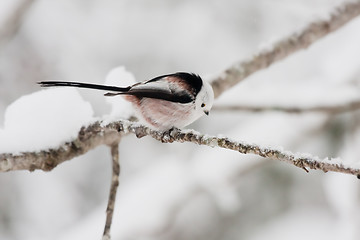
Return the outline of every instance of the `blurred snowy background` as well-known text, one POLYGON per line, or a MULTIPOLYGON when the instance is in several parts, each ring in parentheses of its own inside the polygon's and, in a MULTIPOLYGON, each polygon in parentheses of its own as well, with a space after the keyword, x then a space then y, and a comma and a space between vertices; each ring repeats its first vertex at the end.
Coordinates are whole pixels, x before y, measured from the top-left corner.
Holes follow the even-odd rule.
MULTIPOLYGON (((125 66, 139 81, 175 71, 189 71, 198 73, 206 78, 220 72, 231 64, 256 52, 259 47, 268 46, 275 40, 304 26, 312 20, 327 17, 328 12, 343 0, 234 0, 180 1, 158 0, 151 1, 79 0, 46 1, 34 0, 23 18, 22 25, 8 38, 0 39, 0 129, 4 122, 6 107, 20 97, 38 91, 37 81, 56 79, 103 83, 109 71, 118 66, 125 66)), ((308 173, 283 163, 238 154, 234 152, 189 144, 162 144, 146 137, 140 140, 128 135, 120 144, 121 177, 112 229, 113 239, 155 239, 159 240, 206 239, 247 240, 274 239, 358 239, 360 229, 359 192, 359 181, 353 176, 312 171, 308 173)), ((85 239, 100 239, 104 225, 111 170, 110 150, 104 146, 58 166, 51 172, 12 172, 0 174, 0 239, 12 240, 85 239)), ((336 105, 358 99, 360 88, 360 19, 356 19, 349 24, 303 51, 252 76, 220 97, 216 104, 229 104, 299 106, 336 105)), ((205 133, 226 135, 236 139, 271 146, 281 146, 292 151, 307 152, 324 157, 340 156, 348 161, 360 161, 360 116, 358 111, 335 115, 316 113, 291 114, 279 112, 245 113, 214 112, 189 127, 205 133)), ((111 107, 99 91, 79 90, 83 100, 91 103, 96 118, 110 113, 111 107)), ((0 0, 0 33, 16 7, 24 0, 0 0)), ((68 102, 59 94, 55 94, 54 102, 68 102)))

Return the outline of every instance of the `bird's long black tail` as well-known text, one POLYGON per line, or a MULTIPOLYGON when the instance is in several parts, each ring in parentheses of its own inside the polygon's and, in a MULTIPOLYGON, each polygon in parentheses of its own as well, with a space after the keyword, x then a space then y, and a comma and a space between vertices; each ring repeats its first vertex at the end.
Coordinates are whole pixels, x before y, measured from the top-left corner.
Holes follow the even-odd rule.
POLYGON ((110 86, 94 84, 85 83, 75 82, 54 81, 53 81, 42 81, 37 83, 41 85, 41 87, 51 87, 62 86, 69 87, 84 88, 93 89, 110 91, 115 92, 125 92, 129 91, 131 87, 122 87, 110 86))

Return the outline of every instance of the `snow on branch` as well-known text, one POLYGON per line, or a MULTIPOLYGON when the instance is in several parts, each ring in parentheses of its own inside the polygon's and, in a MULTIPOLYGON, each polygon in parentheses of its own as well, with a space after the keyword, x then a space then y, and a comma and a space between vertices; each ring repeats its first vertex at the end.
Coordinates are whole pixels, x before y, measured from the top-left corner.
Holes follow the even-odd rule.
POLYGON ((313 43, 330 33, 335 31, 360 14, 360 0, 350 1, 339 6, 329 15, 328 19, 315 21, 309 24, 302 30, 294 33, 284 38, 273 44, 273 46, 269 49, 265 49, 240 62, 236 63, 227 69, 218 76, 211 80, 214 91, 215 97, 217 97, 225 91, 238 83, 250 75, 269 66, 274 63, 285 58, 295 52, 308 47, 313 43))
POLYGON ((105 144, 109 145, 120 140, 121 136, 130 133, 134 134, 139 138, 146 136, 150 136, 156 140, 164 143, 181 142, 187 142, 214 147, 218 147, 235 151, 244 154, 254 154, 262 157, 286 162, 308 171, 307 169, 321 170, 325 172, 331 171, 345 173, 360 176, 360 169, 345 165, 340 159, 322 159, 306 154, 296 154, 276 148, 265 147, 233 140, 226 137, 220 137, 207 135, 191 130, 183 130, 177 129, 167 132, 156 131, 136 123, 125 120, 121 120, 106 125, 99 121, 94 123, 87 127, 83 127, 75 140, 66 143, 56 149, 45 150, 38 152, 30 152, 18 154, 0 154, 0 172, 19 170, 28 170, 32 171, 38 169, 49 171, 59 164, 76 156, 83 154, 99 145, 105 144))

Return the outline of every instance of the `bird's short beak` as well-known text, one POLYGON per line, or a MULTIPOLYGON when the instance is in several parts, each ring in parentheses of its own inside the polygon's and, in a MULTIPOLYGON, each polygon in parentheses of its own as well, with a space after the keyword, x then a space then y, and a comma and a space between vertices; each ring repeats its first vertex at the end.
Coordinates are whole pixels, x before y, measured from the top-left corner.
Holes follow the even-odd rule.
POLYGON ((204 109, 204 113, 207 115, 209 115, 209 111, 205 110, 204 109))

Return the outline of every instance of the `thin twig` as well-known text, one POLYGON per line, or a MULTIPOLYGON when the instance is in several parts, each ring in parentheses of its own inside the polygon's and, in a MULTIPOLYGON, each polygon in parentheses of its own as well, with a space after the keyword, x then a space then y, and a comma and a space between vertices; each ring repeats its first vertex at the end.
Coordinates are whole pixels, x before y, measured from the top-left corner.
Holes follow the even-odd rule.
POLYGON ((344 162, 339 159, 322 159, 306 154, 296 154, 281 149, 265 147, 257 145, 237 141, 224 137, 211 136, 188 130, 174 130, 170 133, 153 130, 142 125, 125 120, 120 120, 103 126, 101 122, 95 122, 89 127, 83 129, 89 138, 84 138, 80 137, 57 148, 39 152, 26 152, 19 155, 9 154, 0 154, 0 172, 18 170, 31 170, 40 169, 48 171, 57 165, 76 156, 83 154, 99 145, 106 144, 105 140, 111 139, 115 140, 120 139, 122 135, 130 133, 134 134, 139 138, 145 136, 149 136, 163 143, 182 142, 191 142, 196 144, 223 148, 239 152, 243 154, 254 154, 265 158, 283 161, 308 171, 307 168, 317 170, 337 172, 351 174, 356 176, 360 176, 360 169, 344 162), (78 148, 70 147, 75 145, 79 146, 78 148))
POLYGON ((115 204, 117 190, 119 183, 120 168, 119 159, 119 142, 115 142, 110 146, 111 148, 112 164, 112 175, 111 184, 106 212, 106 221, 103 234, 102 240, 110 240, 111 238, 110 232, 112 221, 115 204))
POLYGON ((297 51, 305 49, 318 40, 330 33, 335 31, 360 14, 360 0, 355 1, 350 1, 339 6, 331 13, 328 19, 316 21, 308 25, 301 31, 296 32, 276 42, 271 49, 265 49, 240 62, 236 63, 224 71, 224 72, 212 79, 211 83, 214 90, 215 97, 219 97, 223 92, 232 87, 247 77, 252 74, 267 67, 276 62, 283 59, 297 51))
POLYGON ((212 111, 244 111, 253 112, 274 111, 278 111, 290 113, 295 113, 318 112, 322 112, 328 114, 338 114, 346 112, 354 111, 360 109, 360 100, 356 100, 358 101, 354 101, 346 103, 334 105, 314 106, 305 107, 277 106, 260 106, 238 105, 218 105, 213 107, 212 111))

